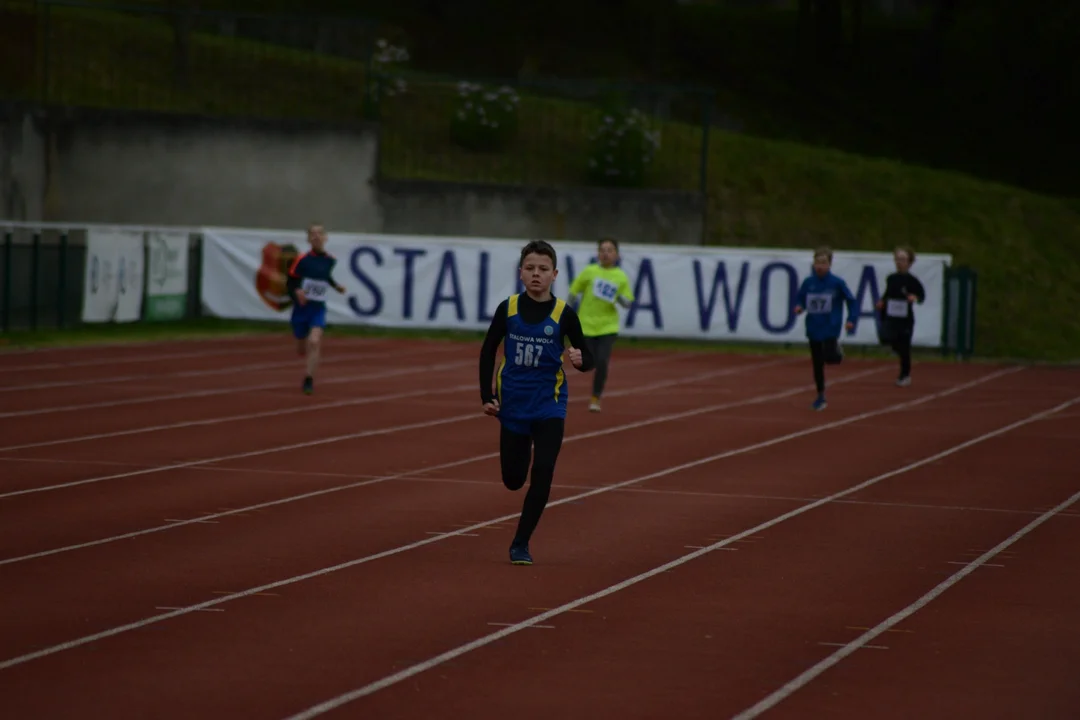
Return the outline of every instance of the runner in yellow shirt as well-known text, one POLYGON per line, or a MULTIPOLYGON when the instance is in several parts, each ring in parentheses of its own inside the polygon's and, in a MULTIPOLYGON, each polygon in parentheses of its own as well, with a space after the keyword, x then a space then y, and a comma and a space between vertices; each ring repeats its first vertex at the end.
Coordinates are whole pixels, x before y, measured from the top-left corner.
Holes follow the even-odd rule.
POLYGON ((571 302, 575 304, 588 348, 594 359, 595 372, 590 407, 591 412, 600 412, 600 399, 606 382, 611 354, 620 328, 620 321, 616 303, 626 308, 630 307, 635 300, 627 274, 616 265, 619 257, 619 243, 613 238, 603 238, 598 245, 598 262, 587 266, 574 279, 569 290, 571 302))

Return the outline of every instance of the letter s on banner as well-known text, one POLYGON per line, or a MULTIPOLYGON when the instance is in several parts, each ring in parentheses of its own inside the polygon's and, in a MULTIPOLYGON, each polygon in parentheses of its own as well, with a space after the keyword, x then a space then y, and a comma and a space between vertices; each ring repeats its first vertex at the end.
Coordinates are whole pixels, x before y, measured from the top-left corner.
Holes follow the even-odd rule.
POLYGON ((350 267, 352 274, 371 294, 373 298, 373 305, 369 310, 360 306, 355 293, 350 293, 348 299, 348 305, 355 315, 362 317, 371 317, 379 314, 383 306, 383 296, 381 290, 369 275, 365 273, 360 263, 361 256, 371 255, 377 267, 383 266, 383 258, 376 248, 365 246, 358 246, 350 254, 350 267))

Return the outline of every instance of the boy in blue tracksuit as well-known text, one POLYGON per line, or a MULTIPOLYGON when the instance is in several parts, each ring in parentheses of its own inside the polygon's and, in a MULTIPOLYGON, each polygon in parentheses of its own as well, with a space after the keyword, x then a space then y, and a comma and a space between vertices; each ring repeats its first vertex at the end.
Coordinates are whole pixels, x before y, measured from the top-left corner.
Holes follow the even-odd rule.
POLYGON ((842 303, 848 304, 846 329, 851 330, 854 326, 853 321, 858 311, 855 298, 844 280, 831 273, 832 251, 827 248, 820 248, 814 253, 813 274, 804 280, 798 292, 794 311, 797 315, 807 311, 806 332, 810 346, 815 382, 818 394, 812 406, 816 410, 823 410, 827 405, 825 398, 824 364, 840 364, 843 356, 838 343, 842 324, 842 303))

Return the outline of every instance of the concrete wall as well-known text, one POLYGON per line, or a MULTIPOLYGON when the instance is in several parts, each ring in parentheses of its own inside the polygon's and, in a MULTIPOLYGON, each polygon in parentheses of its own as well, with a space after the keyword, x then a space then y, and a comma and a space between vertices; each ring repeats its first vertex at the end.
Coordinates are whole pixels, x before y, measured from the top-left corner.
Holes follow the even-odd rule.
POLYGON ((378 129, 372 126, 333 128, 297 124, 212 120, 143 114, 41 111, 37 113, 9 109, 4 113, 0 149, 0 219, 155 225, 216 225, 250 227, 301 228, 316 219, 339 231, 561 239, 592 239, 609 233, 627 242, 698 243, 702 234, 702 203, 696 193, 541 189, 412 181, 377 181, 378 129))
POLYGON ((18 221, 43 221, 46 169, 45 146, 43 136, 36 129, 32 118, 29 114, 13 109, 0 108, 0 218, 18 221))
POLYGON ((384 221, 384 232, 394 234, 457 235, 480 237, 571 239, 589 240, 610 234, 627 242, 697 244, 702 238, 703 205, 698 194, 675 191, 635 191, 592 189, 522 189, 504 186, 416 181, 384 181, 379 182, 379 202, 384 221))

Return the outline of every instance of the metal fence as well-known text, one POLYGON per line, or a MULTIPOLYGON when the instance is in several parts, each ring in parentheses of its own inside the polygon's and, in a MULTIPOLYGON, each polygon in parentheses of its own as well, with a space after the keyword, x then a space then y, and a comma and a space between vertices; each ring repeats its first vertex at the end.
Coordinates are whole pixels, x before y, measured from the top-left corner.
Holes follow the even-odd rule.
MULTIPOLYGON (((0 330, 4 333, 20 330, 70 329, 81 325, 87 253, 86 240, 90 225, 65 225, 54 223, 0 223, 0 330)), ((201 316, 200 287, 202 260, 201 233, 190 231, 189 238, 188 276, 184 320, 201 316)), ((144 228, 148 231, 177 229, 173 228, 144 228)), ((148 255, 142 265, 150 267, 148 255)))
POLYGON ((383 177, 550 187, 598 186, 706 192, 712 93, 700 89, 608 83, 525 80, 509 81, 421 77, 393 71, 379 74, 378 88, 388 88, 392 94, 375 97, 381 121, 379 171, 383 177))
POLYGON ((152 6, 123 6, 74 0, 0 0, 0 99, 51 107, 347 122, 381 120, 379 177, 547 187, 604 186, 706 192, 710 122, 715 98, 709 89, 519 79, 471 80, 411 72, 406 53, 383 40, 377 22, 336 17, 239 14, 152 6))
POLYGON ((193 114, 284 118, 297 117, 331 120, 361 117, 365 93, 366 69, 375 45, 375 25, 369 21, 344 18, 214 12, 156 6, 115 5, 67 0, 0 0, 0 98, 47 106, 80 107, 193 114))

